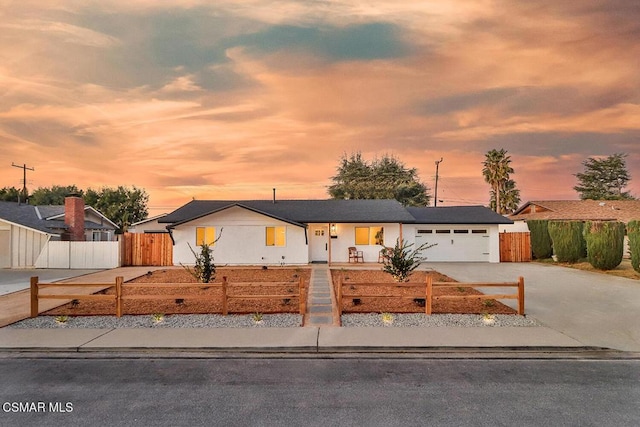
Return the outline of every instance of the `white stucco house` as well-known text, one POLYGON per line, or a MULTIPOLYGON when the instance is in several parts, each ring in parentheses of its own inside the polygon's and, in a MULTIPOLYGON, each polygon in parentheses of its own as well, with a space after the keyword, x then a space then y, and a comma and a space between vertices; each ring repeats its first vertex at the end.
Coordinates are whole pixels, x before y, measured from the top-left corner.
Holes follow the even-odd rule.
POLYGON ((201 243, 214 243, 214 258, 218 265, 300 265, 317 262, 347 263, 349 246, 363 252, 364 262, 377 262, 382 246, 394 246, 398 238, 419 245, 425 242, 438 244, 424 253, 430 261, 462 261, 499 262, 498 225, 513 222, 481 206, 406 208, 394 200, 333 200, 266 200, 240 201, 194 200, 158 220, 159 224, 165 224, 174 242, 173 257, 174 264, 193 264, 194 260, 189 246, 195 250, 201 243))

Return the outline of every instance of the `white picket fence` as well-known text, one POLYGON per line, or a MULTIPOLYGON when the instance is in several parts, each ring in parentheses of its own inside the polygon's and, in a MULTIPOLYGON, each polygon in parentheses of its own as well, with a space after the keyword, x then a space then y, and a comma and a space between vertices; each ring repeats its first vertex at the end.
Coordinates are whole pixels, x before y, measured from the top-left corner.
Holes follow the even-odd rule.
POLYGON ((120 267, 119 242, 95 242, 91 241, 83 242, 57 241, 49 241, 42 250, 36 262, 35 268, 89 269, 107 269, 120 267))

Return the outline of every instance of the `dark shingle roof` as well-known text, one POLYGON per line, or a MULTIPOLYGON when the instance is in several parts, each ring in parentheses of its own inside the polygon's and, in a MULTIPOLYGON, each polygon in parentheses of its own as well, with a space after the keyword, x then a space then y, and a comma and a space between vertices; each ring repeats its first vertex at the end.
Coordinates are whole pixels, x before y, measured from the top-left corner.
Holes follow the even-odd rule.
MULTIPOLYGON (((0 201, 0 219, 29 228, 49 234, 58 234, 69 228, 64 222, 64 217, 48 220, 46 218, 64 215, 64 206, 51 205, 35 206, 13 202, 0 201)), ((106 229, 110 230, 115 229, 110 223, 100 224, 90 221, 85 221, 85 229, 91 229, 102 230, 106 229)))
POLYGON ((511 224, 514 222, 483 206, 456 206, 454 207, 406 207, 407 211, 415 218, 415 223, 422 224, 511 224))
POLYGON ((279 200, 275 202, 268 200, 236 201, 202 200, 192 201, 164 217, 158 222, 179 225, 233 206, 238 206, 298 225, 310 223, 419 223, 442 224, 512 224, 510 220, 483 206, 439 207, 413 207, 405 208, 395 200, 279 200))
POLYGON ((19 204, 16 202, 8 202, 2 201, 0 204, 0 219, 3 219, 12 223, 20 225, 49 234, 58 234, 47 226, 47 221, 39 217, 35 206, 24 204, 19 204))
POLYGON ((412 222, 413 218, 400 203, 394 200, 279 200, 275 202, 268 200, 232 201, 199 200, 190 202, 158 221, 162 223, 172 223, 176 225, 190 221, 233 206, 240 206, 272 217, 299 224, 329 222, 353 223, 364 222, 392 223, 397 222, 412 222))

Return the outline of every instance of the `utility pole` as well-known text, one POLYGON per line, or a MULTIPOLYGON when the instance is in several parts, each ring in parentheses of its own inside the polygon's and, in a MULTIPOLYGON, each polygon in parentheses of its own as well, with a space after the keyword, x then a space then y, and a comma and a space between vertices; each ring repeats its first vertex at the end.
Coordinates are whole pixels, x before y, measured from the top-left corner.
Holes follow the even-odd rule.
MULTIPOLYGON (((23 169, 23 186, 22 193, 24 196, 25 203, 27 200, 27 196, 28 196, 26 184, 27 182, 26 175, 26 171, 29 170, 33 171, 35 170, 32 166, 32 168, 27 167, 26 164, 21 165, 23 166, 17 165, 12 162, 12 167, 17 167, 23 169)), ((20 196, 19 194, 18 199, 18 203, 20 204, 21 203, 20 196)))
POLYGON ((443 160, 442 156, 441 159, 439 161, 435 161, 436 168, 435 183, 435 190, 434 203, 434 207, 437 207, 438 197, 438 177, 439 165, 443 160))

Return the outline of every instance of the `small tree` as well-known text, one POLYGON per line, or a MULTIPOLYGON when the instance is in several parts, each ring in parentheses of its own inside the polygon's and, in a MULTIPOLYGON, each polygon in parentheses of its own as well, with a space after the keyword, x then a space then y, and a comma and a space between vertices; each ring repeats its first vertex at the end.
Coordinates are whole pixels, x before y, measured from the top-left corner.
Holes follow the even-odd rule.
POLYGON ((436 245, 434 244, 425 243, 411 251, 410 248, 413 244, 408 244, 403 240, 397 239, 394 248, 385 248, 382 250, 383 260, 383 271, 391 274, 396 282, 407 282, 410 274, 423 262, 425 258, 421 257, 421 252, 436 245))
POLYGON ((627 225, 627 233, 629 240, 629 244, 631 259, 631 263, 633 267, 636 272, 640 272, 640 220, 632 220, 627 225))
POLYGON ((553 249, 558 261, 562 262, 575 263, 586 255, 585 250, 586 246, 584 241, 583 232, 583 223, 578 221, 551 221, 548 225, 549 234, 553 243, 553 249))
POLYGON ((188 246, 195 258, 195 264, 193 268, 181 264, 181 266, 200 282, 203 283, 209 283, 213 280, 215 280, 216 268, 212 254, 214 244, 221 238, 223 228, 222 230, 221 228, 219 236, 210 244, 204 243, 198 247, 200 247, 200 254, 196 253, 189 243, 188 246))
POLYGON ((531 239, 532 256, 537 259, 543 259, 550 258, 553 253, 552 241, 548 229, 548 220, 530 220, 526 222, 530 231, 531 239))
POLYGON ((624 239, 624 232, 625 228, 624 223, 615 221, 595 221, 586 223, 584 232, 587 248, 587 254, 589 262, 593 267, 602 270, 610 270, 615 268, 621 263, 623 255, 624 239))

